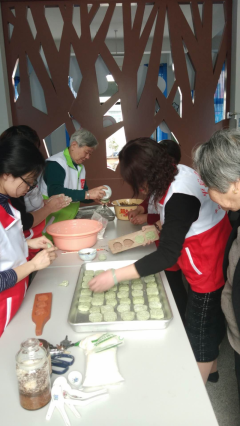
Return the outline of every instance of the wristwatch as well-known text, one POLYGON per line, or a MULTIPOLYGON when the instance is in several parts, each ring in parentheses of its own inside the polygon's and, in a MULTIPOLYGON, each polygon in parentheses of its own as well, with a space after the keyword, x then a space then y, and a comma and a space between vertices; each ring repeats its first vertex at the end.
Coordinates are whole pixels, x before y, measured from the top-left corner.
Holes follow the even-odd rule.
POLYGON ((154 224, 155 227, 160 234, 161 230, 157 224, 158 223, 154 223, 154 224))
POLYGON ((90 195, 89 192, 86 192, 86 198, 89 199, 90 199, 90 195))

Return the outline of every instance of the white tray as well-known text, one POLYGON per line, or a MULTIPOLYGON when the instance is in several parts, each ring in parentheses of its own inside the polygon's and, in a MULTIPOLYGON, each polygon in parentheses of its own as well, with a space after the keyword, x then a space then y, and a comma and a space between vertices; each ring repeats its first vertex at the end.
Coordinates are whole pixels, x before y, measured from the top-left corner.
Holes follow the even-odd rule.
MULTIPOLYGON (((113 261, 111 262, 94 262, 83 264, 81 268, 72 301, 68 318, 69 323, 75 332, 84 332, 111 331, 136 330, 164 329, 168 326, 173 317, 172 312, 164 286, 159 273, 155 275, 158 286, 162 307, 164 314, 164 318, 160 320, 152 320, 140 321, 136 320, 132 321, 123 321, 115 307, 115 312, 117 312, 118 320, 114 322, 103 322, 95 323, 89 322, 89 313, 85 314, 80 313, 77 308, 78 308, 80 294, 82 287, 82 281, 85 270, 107 270, 112 268, 116 269, 121 267, 128 266, 136 261, 113 261)), ((146 290, 146 285, 142 279, 145 304, 148 305, 148 302, 146 290)), ((130 299, 132 300, 132 296, 130 295, 130 299)), ((131 306, 131 310, 133 310, 132 305, 131 306)))

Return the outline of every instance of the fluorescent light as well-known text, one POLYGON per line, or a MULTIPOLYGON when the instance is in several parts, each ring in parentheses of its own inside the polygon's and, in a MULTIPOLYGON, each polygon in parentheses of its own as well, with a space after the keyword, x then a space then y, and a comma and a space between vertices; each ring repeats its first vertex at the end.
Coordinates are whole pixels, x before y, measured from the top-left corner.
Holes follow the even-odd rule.
POLYGON ((106 76, 106 78, 108 82, 112 82, 115 81, 112 75, 110 74, 106 76))

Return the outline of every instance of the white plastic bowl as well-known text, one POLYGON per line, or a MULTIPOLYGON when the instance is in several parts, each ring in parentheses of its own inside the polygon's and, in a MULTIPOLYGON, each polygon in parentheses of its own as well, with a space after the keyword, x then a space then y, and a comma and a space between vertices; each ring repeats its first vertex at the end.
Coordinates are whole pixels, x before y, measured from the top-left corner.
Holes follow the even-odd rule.
POLYGON ((97 252, 97 250, 93 248, 84 248, 86 249, 79 250, 78 253, 80 258, 84 261, 89 261, 93 260, 96 256, 97 252))

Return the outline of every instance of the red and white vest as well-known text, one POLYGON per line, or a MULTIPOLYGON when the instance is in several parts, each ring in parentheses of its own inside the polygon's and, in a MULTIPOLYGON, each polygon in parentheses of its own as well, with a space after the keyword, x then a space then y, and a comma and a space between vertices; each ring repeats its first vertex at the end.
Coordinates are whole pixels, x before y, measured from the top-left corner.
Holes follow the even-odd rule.
MULTIPOLYGON (((69 152, 65 150, 62 152, 60 152, 48 158, 46 161, 52 161, 56 162, 65 170, 65 174, 64 187, 69 189, 76 190, 80 190, 84 189, 85 181, 86 177, 86 173, 84 165, 78 165, 78 170, 73 166, 71 158, 69 152), (69 159, 69 164, 67 163, 69 159), (70 162, 71 166, 69 167, 70 162), (67 159, 66 157, 67 154, 67 159)), ((43 196, 48 197, 48 193, 47 186, 44 180, 45 179, 41 179, 40 190, 43 196)))
MULTIPOLYGON (((37 187, 27 193, 24 197, 24 201, 26 208, 26 212, 32 212, 36 211, 40 209, 44 206, 43 198, 40 191, 38 185, 37 187)), ((44 220, 36 226, 31 228, 31 229, 24 231, 24 235, 26 239, 38 238, 41 237, 46 224, 46 220, 44 220)), ((30 247, 29 252, 29 260, 30 260, 41 250, 37 249, 31 249, 30 247)))
MULTIPOLYGON (((28 254, 28 246, 23 235, 21 217, 20 213, 10 205, 13 215, 13 216, 7 213, 4 208, 0 205, 0 271, 4 271, 21 265, 27 262, 28 254)), ((0 336, 18 310, 25 296, 28 285, 28 276, 11 288, 0 293, 0 336)))
POLYGON ((222 269, 223 258, 226 244, 231 231, 231 226, 228 219, 227 213, 217 204, 212 201, 208 194, 208 189, 195 170, 183 165, 177 165, 178 173, 166 193, 159 202, 158 209, 162 225, 164 225, 165 219, 165 206, 174 193, 179 193, 194 196, 199 199, 201 205, 198 218, 191 226, 186 236, 182 251, 177 263, 178 267, 182 270, 193 291, 202 293, 215 291, 224 285, 224 279, 222 269))

